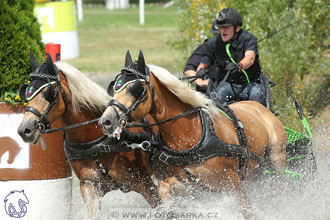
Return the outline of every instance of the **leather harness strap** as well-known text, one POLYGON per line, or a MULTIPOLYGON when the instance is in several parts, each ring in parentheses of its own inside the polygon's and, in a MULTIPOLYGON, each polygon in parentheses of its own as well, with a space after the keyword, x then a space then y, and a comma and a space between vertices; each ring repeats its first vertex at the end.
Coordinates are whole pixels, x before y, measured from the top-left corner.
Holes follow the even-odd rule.
POLYGON ((239 164, 239 168, 238 172, 242 179, 244 179, 247 172, 246 171, 249 157, 247 152, 248 152, 251 147, 250 146, 247 140, 247 138, 244 130, 244 126, 242 122, 240 121, 232 110, 227 104, 223 103, 217 103, 217 107, 218 107, 223 111, 231 118, 233 123, 239 140, 240 146, 241 146, 245 149, 246 153, 244 154, 247 156, 240 157, 239 164))

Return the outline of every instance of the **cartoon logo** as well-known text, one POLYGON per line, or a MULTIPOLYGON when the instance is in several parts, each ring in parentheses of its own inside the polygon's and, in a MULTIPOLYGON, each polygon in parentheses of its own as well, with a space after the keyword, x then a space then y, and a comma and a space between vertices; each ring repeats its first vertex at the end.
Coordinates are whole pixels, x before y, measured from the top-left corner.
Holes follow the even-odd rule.
POLYGON ((7 195, 4 200, 5 206, 5 208, 7 215, 13 218, 20 218, 24 217, 27 212, 27 208, 26 204, 29 204, 29 201, 27 197, 24 192, 24 190, 20 191, 14 190, 15 191, 11 191, 10 194, 7 195))

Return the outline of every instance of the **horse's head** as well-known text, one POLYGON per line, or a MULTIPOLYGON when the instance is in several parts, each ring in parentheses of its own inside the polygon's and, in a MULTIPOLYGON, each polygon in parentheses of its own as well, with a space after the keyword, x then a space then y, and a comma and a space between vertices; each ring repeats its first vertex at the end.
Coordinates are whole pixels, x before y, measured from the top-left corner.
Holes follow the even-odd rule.
POLYGON ((111 99, 107 108, 99 120, 99 123, 105 134, 115 136, 119 138, 122 129, 126 126, 127 122, 133 122, 147 115, 152 110, 153 100, 153 90, 149 82, 150 72, 149 74, 149 69, 145 63, 143 54, 140 50, 139 56, 137 61, 133 62, 129 50, 126 55, 125 65, 122 69, 120 74, 118 74, 114 83, 110 83, 107 92, 108 90, 109 95, 113 95, 113 99, 111 99))
POLYGON ((46 61, 39 66, 32 52, 31 51, 30 58, 34 71, 30 75, 30 84, 24 84, 20 86, 19 94, 22 100, 28 102, 23 120, 18 128, 18 132, 25 142, 36 143, 41 135, 41 132, 50 127, 50 126, 60 115, 64 114, 66 110, 65 99, 65 94, 59 80, 60 80, 59 72, 52 60, 49 54, 48 55, 46 61))

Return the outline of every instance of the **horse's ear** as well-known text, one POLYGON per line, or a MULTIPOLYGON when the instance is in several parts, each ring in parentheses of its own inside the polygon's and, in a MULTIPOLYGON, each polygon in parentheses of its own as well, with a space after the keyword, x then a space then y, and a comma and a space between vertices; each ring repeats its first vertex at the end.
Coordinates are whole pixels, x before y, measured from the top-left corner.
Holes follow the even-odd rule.
POLYGON ((131 56, 129 49, 126 54, 125 62, 125 66, 128 66, 133 62, 131 56))
POLYGON ((49 74, 53 75, 57 75, 57 73, 55 69, 55 66, 51 57, 49 53, 46 53, 47 58, 46 61, 48 72, 49 74))
POLYGON ((145 63, 144 56, 141 50, 140 49, 138 60, 138 70, 141 74, 142 73, 146 74, 145 67, 145 63))
POLYGON ((31 49, 30 51, 30 59, 33 70, 36 70, 39 66, 39 65, 31 49))

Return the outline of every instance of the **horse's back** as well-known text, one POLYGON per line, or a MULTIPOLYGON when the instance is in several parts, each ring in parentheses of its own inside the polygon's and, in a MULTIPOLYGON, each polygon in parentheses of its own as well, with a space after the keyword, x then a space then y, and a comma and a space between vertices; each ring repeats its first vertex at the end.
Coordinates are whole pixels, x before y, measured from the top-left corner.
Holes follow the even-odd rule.
POLYGON ((260 126, 268 131, 268 133, 272 133, 275 127, 282 128, 282 131, 285 133, 284 127, 279 119, 270 111, 264 106, 261 104, 257 102, 253 101, 241 101, 231 104, 230 106, 233 110, 237 116, 243 123, 243 125, 246 120, 246 124, 252 123, 256 126, 260 126))

